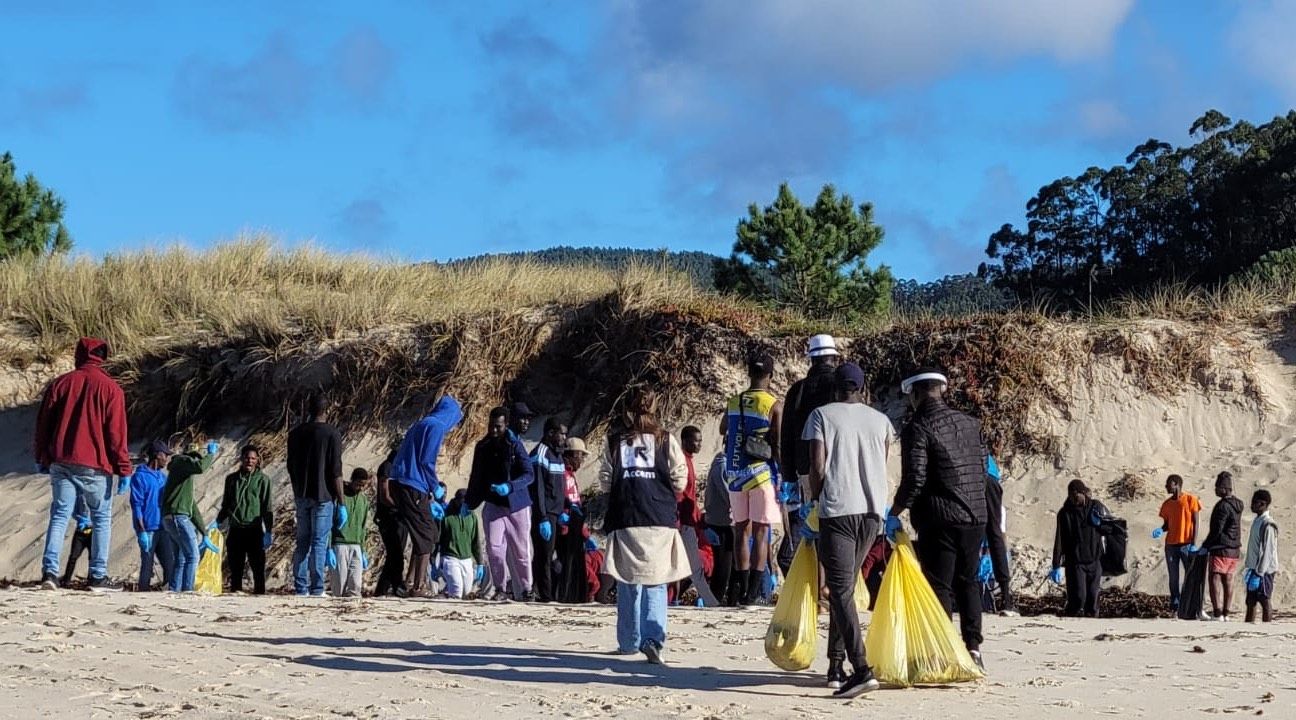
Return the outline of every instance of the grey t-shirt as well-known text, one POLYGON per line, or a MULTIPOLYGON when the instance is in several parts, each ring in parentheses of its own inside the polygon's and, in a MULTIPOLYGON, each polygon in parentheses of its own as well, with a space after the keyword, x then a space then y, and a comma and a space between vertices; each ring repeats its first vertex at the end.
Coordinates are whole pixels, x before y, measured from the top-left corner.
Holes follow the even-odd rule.
POLYGON ((895 439, 894 429, 888 417, 864 403, 849 403, 835 402, 812 411, 804 427, 802 439, 806 441, 820 440, 825 444, 826 460, 824 485, 819 501, 819 517, 839 517, 857 514, 882 514, 886 503, 888 484, 886 472, 888 447, 895 439))
POLYGON ((721 527, 727 527, 732 525, 730 492, 725 478, 725 457, 723 453, 718 453, 709 468, 703 492, 704 520, 706 524, 721 527))

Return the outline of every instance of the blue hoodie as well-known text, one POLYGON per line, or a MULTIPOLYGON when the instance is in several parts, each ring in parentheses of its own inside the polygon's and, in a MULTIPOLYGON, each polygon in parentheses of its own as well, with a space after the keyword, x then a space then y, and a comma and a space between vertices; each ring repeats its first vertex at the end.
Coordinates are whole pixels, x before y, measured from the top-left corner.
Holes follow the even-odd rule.
POLYGON ((445 437, 463 419, 463 412, 457 400, 448 395, 441 398, 430 414, 411 427, 404 437, 391 467, 391 479, 424 494, 431 495, 433 487, 439 482, 436 467, 438 456, 445 437))
POLYGON ((159 530, 161 526, 161 494, 167 480, 166 472, 159 470, 154 470, 146 464, 140 464, 135 470, 130 483, 130 502, 132 510, 133 524, 137 532, 141 530, 152 532, 159 530))

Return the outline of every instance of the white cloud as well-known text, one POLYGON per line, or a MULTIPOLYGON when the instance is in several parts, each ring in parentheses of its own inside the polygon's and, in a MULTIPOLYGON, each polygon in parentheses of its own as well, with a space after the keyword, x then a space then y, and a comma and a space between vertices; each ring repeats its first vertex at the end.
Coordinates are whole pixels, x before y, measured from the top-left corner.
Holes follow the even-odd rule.
POLYGON ((1122 135, 1130 129, 1132 124, 1127 115, 1115 101, 1106 99, 1096 99, 1081 102, 1077 109, 1078 119, 1082 128, 1089 136, 1098 137, 1110 137, 1122 135))
POLYGON ((1296 55, 1292 51, 1291 37, 1296 36, 1296 0, 1251 0, 1241 4, 1229 33, 1231 44, 1250 74, 1276 88, 1287 102, 1296 102, 1296 55))

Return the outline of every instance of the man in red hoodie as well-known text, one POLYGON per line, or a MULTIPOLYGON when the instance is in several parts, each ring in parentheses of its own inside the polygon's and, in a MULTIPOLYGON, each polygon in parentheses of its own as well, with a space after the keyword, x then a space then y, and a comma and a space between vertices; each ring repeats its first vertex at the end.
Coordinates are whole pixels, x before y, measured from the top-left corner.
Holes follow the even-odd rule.
POLYGON ((68 521, 77 498, 84 501, 90 513, 93 531, 90 553, 90 589, 100 591, 121 590, 121 585, 108 579, 107 571, 111 527, 112 475, 120 476, 117 491, 120 495, 127 489, 133 468, 127 446, 127 425, 124 394, 120 387, 101 367, 109 355, 108 343, 96 338, 82 338, 77 345, 75 359, 76 369, 55 379, 46 389, 37 417, 33 447, 37 468, 51 475, 52 499, 42 569, 42 588, 56 590, 58 572, 68 521))

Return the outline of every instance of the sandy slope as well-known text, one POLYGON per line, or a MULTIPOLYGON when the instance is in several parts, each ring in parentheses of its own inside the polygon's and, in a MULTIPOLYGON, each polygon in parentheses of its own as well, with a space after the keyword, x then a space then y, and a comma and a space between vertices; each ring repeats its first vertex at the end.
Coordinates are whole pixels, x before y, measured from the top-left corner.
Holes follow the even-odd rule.
POLYGON ((827 717, 848 713, 893 718, 1037 718, 1043 709, 1058 717, 1168 717, 1223 713, 1291 717, 1296 710, 1296 683, 1289 668, 1296 659, 1296 626, 1286 622, 1263 627, 1176 622, 989 620, 986 654, 992 674, 984 683, 946 688, 884 690, 846 704, 831 700, 819 685, 823 666, 799 675, 776 670, 763 656, 762 638, 769 610, 746 613, 689 609, 672 613, 669 669, 606 653, 614 644, 613 609, 414 601, 356 601, 120 594, 106 597, 88 593, 6 590, 0 598, 0 693, 8 700, 5 717, 186 718, 632 717, 713 719, 827 717))

